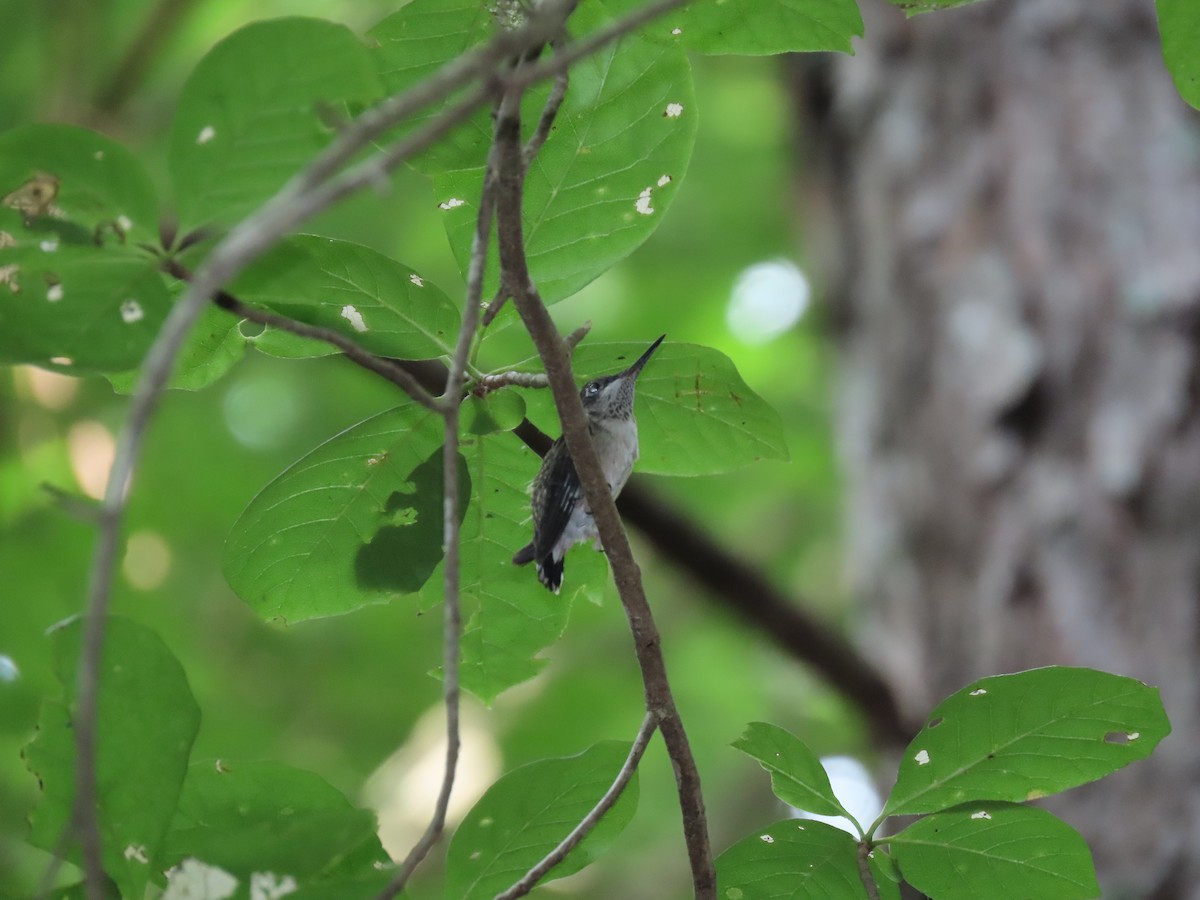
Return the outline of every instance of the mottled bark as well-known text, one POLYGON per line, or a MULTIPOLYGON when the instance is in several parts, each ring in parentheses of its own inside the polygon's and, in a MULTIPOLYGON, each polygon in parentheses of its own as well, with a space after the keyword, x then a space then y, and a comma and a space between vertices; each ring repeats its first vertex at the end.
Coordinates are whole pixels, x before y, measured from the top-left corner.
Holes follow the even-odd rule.
POLYGON ((1085 833, 1110 897, 1200 898, 1200 118, 1181 102, 1163 68, 1152 0, 991 0, 976 6, 906 20, 893 10, 867 3, 867 37, 855 57, 796 62, 805 174, 811 187, 808 247, 824 280, 841 357, 839 441, 850 488, 848 515, 849 571, 869 623, 866 637, 911 715, 977 676, 1053 663, 1099 667, 1160 685, 1175 730, 1152 757, 1101 783, 1067 794, 1052 806, 1085 833))

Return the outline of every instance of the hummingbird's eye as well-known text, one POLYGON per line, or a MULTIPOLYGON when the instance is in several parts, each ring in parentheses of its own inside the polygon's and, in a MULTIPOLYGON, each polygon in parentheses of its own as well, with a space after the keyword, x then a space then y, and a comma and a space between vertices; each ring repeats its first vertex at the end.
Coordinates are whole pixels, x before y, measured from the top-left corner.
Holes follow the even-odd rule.
POLYGON ((600 388, 599 384, 597 382, 593 382, 586 385, 584 389, 584 393, 585 397, 591 398, 595 397, 599 394, 600 388))

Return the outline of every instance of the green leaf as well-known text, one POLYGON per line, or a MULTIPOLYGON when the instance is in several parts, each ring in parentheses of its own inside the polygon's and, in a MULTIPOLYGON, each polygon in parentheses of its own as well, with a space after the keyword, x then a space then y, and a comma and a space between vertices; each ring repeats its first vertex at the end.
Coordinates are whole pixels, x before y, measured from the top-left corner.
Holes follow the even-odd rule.
MULTIPOLYGON (((698 121, 689 65, 683 49, 633 35, 572 66, 570 86, 551 135, 526 176, 523 195, 524 234, 530 271, 546 303, 570 296, 637 248, 658 227, 689 164, 698 121)), ((434 182, 451 245, 464 273, 469 263, 488 143, 482 142, 473 161, 435 174, 434 182)), ((571 18, 572 29, 589 31, 610 20, 599 0, 590 0, 571 18)), ((542 93, 529 98, 523 107, 527 134, 540 116, 542 93)), ((494 264, 485 294, 495 290, 494 264)))
MULTIPOLYGON (((604 556, 585 546, 568 555, 563 593, 557 596, 540 586, 532 567, 512 566, 511 556, 533 537, 528 489, 541 461, 513 435, 503 432, 463 438, 462 448, 471 477, 470 503, 462 520, 460 562, 460 591, 469 617, 463 634, 460 680, 464 687, 488 703, 505 689, 535 676, 547 663, 536 655, 563 634, 574 597, 608 577, 604 556)), ((421 592, 427 606, 443 598, 443 571, 440 567, 421 592)), ((503 396, 512 392, 500 391, 485 398, 489 406, 509 405, 503 396)), ((509 414, 499 409, 492 415, 498 419, 509 414)))
POLYGON ((269 873, 277 882, 289 880, 305 887, 348 855, 367 845, 375 862, 385 863, 387 858, 376 836, 376 823, 373 813, 353 807, 342 794, 317 775, 273 762, 236 762, 209 760, 190 766, 176 813, 161 858, 165 866, 179 865, 188 856, 216 866, 245 882, 269 873))
POLYGON ((979 2, 981 0, 888 0, 892 4, 905 10, 908 17, 931 12, 959 7, 979 2))
MULTIPOLYGON (((208 305, 203 309, 195 326, 188 332, 167 386, 171 389, 193 391, 200 390, 218 381, 243 357, 247 341, 238 328, 238 319, 215 305, 208 305)), ((123 394, 133 394, 141 370, 126 371, 106 375, 116 392, 123 394)), ((176 298, 181 294, 182 285, 169 286, 170 293, 176 298)))
POLYGON ((827 774, 820 761, 802 741, 784 729, 767 723, 753 722, 748 725, 744 734, 731 745, 755 759, 771 774, 772 790, 779 799, 795 808, 824 815, 851 817, 838 800, 833 791, 827 774))
MULTIPOLYGON (((631 745, 627 742, 604 741, 573 757, 536 761, 506 774, 487 791, 457 829, 448 850, 445 895, 449 900, 490 899, 513 883, 561 842, 608 790, 625 761, 631 745)), ((632 818, 637 806, 638 788, 636 773, 618 800, 583 841, 542 882, 571 875, 589 865, 607 849, 632 818)))
POLYGON ((481 435, 513 430, 525 417, 525 403, 523 397, 514 391, 500 391, 483 398, 473 395, 468 396, 463 402, 460 414, 461 427, 466 434, 481 435))
MULTIPOLYGON (((492 10, 475 0, 413 0, 369 30, 368 37, 375 43, 372 52, 379 78, 388 95, 399 94, 419 83, 468 50, 486 41, 495 32, 492 10)), ((491 119, 488 109, 481 112, 457 128, 412 163, 428 173, 471 166, 486 156, 492 135, 491 119)), ((390 138, 415 131, 435 118, 447 107, 461 98, 461 91, 408 120, 390 138)))
MULTIPOLYGON (((760 55, 808 51, 832 51, 851 52, 851 38, 863 35, 863 23, 856 3, 851 0, 707 0, 694 1, 655 20, 646 29, 660 39, 669 39, 701 53, 716 54, 760 55)), ((638 0, 608 0, 614 11, 629 11, 644 5, 638 0)))
POLYGON ((235 281, 229 292, 248 304, 262 306, 303 322, 339 331, 377 355, 408 359, 434 358, 452 353, 460 316, 446 294, 410 269, 372 249, 356 244, 310 235, 292 236, 266 253, 235 281))
MULTIPOLYGON (((140 897, 151 875, 157 871, 164 836, 174 812, 201 717, 180 664, 153 631, 124 618, 108 617, 98 703, 96 776, 98 793, 96 802, 105 871, 118 883, 125 897, 140 897)), ((81 619, 73 619, 52 631, 57 675, 65 690, 65 702, 46 702, 36 738, 26 747, 26 761, 41 783, 43 796, 33 815, 30 841, 53 852, 68 824, 75 792, 75 740, 71 717, 77 701, 77 664, 83 627, 81 619)))
POLYGON ((922 818, 889 840, 905 880, 934 900, 1048 900, 1081 900, 1100 896, 1090 851, 1077 831, 1045 810, 1016 804, 984 803, 967 805, 922 818))
POLYGON ((369 51, 346 27, 318 19, 287 18, 252 23, 219 42, 197 65, 184 87, 173 127, 168 161, 176 191, 182 235, 199 226, 229 224, 239 219, 277 191, 333 138, 338 122, 348 117, 348 105, 373 101, 381 92, 369 51))
POLYGON ((1192 0, 1156 0, 1156 5, 1163 45, 1164 60, 1182 97, 1192 106, 1200 110, 1200 7, 1192 0))
MULTIPOLYGON (((715 349, 691 344, 666 342, 658 349, 639 377, 635 407, 639 428, 640 457, 635 470, 649 474, 692 476, 729 471, 763 459, 787 459, 788 455, 779 415, 742 380, 731 360, 715 349)), ((574 372, 582 381, 619 371, 645 350, 646 344, 586 344, 576 350, 573 361, 574 372)), ((553 434, 560 432, 548 391, 528 392, 529 417, 553 434)), ((520 370, 541 371, 540 361, 532 358, 521 365, 520 370)))
POLYGON ((95 245, 99 241, 108 245, 158 242, 158 204, 151 180, 135 156, 119 144, 99 134, 75 126, 44 124, 22 126, 0 134, 0 192, 4 207, 20 211, 27 228, 9 232, 11 236, 70 243, 95 245))
POLYGON ((440 417, 411 401, 365 421, 330 439, 286 470, 254 498, 235 524, 225 547, 225 574, 233 590, 263 618, 281 617, 290 621, 341 614, 419 590, 442 556, 442 433, 440 417))
POLYGON ((724 900, 864 900, 868 897, 859 875, 857 858, 858 844, 851 835, 828 824, 812 821, 787 820, 777 823, 738 842, 717 858, 718 895, 724 900))
POLYGON ((1136 680, 1086 668, 1048 667, 1015 674, 985 678, 958 691, 935 708, 924 728, 906 749, 895 788, 884 809, 887 816, 932 812, 972 800, 1024 801, 1042 797, 1101 778, 1148 754, 1171 730, 1157 690, 1136 680))
POLYGON ((125 247, 106 248, 58 244, 52 239, 43 248, 0 248, 0 363, 51 363, 68 369, 122 371, 140 363, 172 305, 168 288, 154 261, 139 251, 125 247))

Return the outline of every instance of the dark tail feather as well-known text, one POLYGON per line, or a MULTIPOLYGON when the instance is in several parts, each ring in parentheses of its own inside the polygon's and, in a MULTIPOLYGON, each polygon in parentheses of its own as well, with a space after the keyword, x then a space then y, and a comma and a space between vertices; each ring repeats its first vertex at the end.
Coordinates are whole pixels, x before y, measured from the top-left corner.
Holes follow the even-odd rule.
POLYGON ((537 572, 540 582, 555 594, 559 593, 563 581, 564 563, 562 558, 555 560, 552 553, 537 562, 537 572))
POLYGON ((534 545, 532 542, 520 550, 513 556, 512 561, 513 565, 521 566, 525 565, 533 561, 535 557, 535 552, 534 545))

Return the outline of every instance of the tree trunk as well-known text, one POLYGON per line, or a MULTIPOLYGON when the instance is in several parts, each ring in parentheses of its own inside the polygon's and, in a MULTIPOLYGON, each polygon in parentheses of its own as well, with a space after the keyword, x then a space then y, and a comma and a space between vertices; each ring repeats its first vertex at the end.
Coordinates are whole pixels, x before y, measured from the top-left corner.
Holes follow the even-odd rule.
POLYGON ((838 436, 850 487, 848 518, 849 570, 869 623, 866 638, 910 713, 919 716, 940 698, 979 676, 1049 664, 1092 666, 1159 684, 1175 730, 1150 759, 1049 804, 1088 838, 1108 897, 1200 898, 1200 118, 1182 103, 1164 70, 1152 0, 993 0, 975 6, 906 20, 894 9, 867 4, 867 37, 854 57, 797 62, 797 89, 813 204, 809 247, 823 274, 841 360, 838 436))

